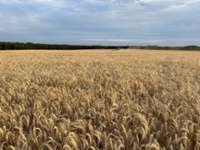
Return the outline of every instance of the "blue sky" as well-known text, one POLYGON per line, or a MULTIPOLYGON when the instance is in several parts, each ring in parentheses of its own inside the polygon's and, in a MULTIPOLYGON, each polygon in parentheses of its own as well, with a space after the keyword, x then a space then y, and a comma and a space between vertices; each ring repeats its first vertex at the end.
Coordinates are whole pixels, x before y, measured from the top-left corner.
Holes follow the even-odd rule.
POLYGON ((200 7, 200 0, 75 0, 0 0, 0 41, 25 42, 43 43, 62 44, 78 44, 101 45, 163 45, 173 46, 196 45, 200 45, 200 7))

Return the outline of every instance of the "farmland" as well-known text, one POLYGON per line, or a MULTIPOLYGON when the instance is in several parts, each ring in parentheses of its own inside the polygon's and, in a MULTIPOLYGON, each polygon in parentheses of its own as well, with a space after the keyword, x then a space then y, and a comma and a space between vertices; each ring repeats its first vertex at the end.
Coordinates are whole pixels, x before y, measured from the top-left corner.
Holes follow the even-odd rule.
POLYGON ((66 150, 178 150, 200 150, 200 52, 179 51, 121 50, 116 51, 108 50, 57 51, 28 50, 26 51, 0 51, 0 149, 13 150, 61 149, 66 150))

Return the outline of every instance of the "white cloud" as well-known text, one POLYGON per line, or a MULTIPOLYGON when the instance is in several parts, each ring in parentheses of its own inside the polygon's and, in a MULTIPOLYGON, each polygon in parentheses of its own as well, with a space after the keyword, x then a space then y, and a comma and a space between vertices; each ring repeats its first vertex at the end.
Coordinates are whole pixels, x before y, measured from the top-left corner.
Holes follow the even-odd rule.
POLYGON ((173 11, 182 10, 191 6, 192 5, 198 5, 196 4, 200 3, 200 0, 192 0, 188 1, 183 1, 182 3, 178 4, 170 5, 167 9, 166 7, 165 11, 173 11))

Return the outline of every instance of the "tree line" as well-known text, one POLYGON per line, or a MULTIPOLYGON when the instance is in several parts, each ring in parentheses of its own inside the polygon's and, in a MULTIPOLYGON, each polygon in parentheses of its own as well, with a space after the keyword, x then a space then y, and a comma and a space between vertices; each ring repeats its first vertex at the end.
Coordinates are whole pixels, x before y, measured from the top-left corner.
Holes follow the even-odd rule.
POLYGON ((50 50, 71 50, 88 49, 112 49, 125 48, 129 48, 126 46, 109 46, 93 45, 73 45, 57 44, 43 44, 33 43, 27 42, 29 43, 12 42, 0 42, 0 50, 27 50, 31 49, 35 50, 39 49, 50 50))
POLYGON ((155 45, 151 46, 153 45, 150 45, 146 46, 130 46, 129 48, 137 49, 141 49, 156 50, 181 50, 196 51, 200 51, 200 47, 195 45, 183 46, 159 46, 155 45))
POLYGON ((181 47, 159 46, 155 45, 139 46, 111 46, 93 45, 75 45, 57 44, 45 44, 26 42, 28 43, 16 42, 0 42, 0 50, 27 50, 31 49, 35 50, 39 49, 48 50, 72 50, 89 49, 112 49, 116 50, 121 49, 126 49, 130 48, 137 49, 144 49, 161 50, 189 50, 200 51, 200 47, 194 45, 181 47))

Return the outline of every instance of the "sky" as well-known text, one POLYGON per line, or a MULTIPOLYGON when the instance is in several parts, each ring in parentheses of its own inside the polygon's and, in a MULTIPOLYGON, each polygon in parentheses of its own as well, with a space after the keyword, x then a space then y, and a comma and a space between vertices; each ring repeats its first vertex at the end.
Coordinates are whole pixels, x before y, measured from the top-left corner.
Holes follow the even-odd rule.
POLYGON ((200 45, 200 0, 0 0, 0 41, 21 42, 46 43, 51 44, 67 44, 90 45, 149 45, 172 46, 200 45))

